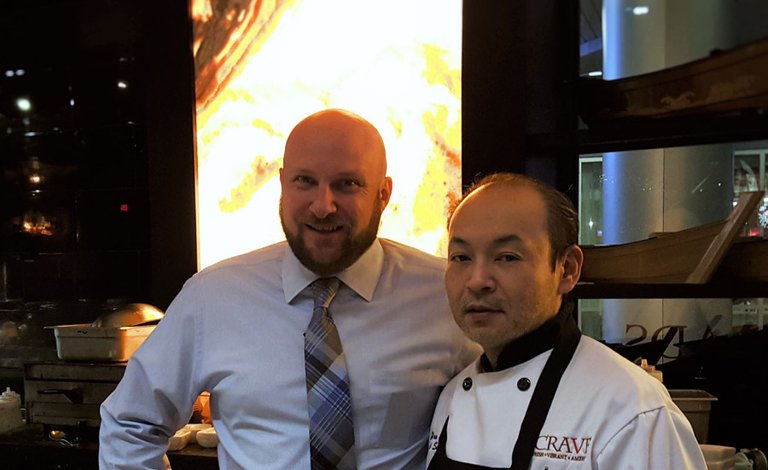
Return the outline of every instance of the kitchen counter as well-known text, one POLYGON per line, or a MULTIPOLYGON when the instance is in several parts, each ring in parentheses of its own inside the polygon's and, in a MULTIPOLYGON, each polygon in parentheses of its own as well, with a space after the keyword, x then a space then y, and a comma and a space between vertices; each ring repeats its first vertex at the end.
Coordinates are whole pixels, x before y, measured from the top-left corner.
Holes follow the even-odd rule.
MULTIPOLYGON (((98 469, 98 443, 89 441, 81 442, 72 448, 46 438, 43 426, 35 424, 28 424, 19 428, 0 435, 0 455, 2 455, 2 468, 17 469, 54 470, 83 470, 98 469)), ((204 448, 191 443, 181 450, 167 453, 173 470, 199 470, 218 469, 217 454, 216 449, 204 448)))

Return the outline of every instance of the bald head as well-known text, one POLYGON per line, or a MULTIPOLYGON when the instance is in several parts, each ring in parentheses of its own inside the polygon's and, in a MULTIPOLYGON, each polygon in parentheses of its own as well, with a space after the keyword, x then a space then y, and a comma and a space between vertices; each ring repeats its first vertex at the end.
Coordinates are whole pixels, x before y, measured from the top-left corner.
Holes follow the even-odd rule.
POLYGON ((310 156, 322 156, 326 158, 335 155, 353 154, 358 155, 363 159, 367 168, 373 171, 376 179, 384 178, 387 168, 385 147, 381 136, 376 128, 369 122, 357 114, 341 109, 328 109, 313 114, 305 118, 297 124, 289 135, 286 144, 284 158, 284 166, 290 166, 295 155, 310 156))

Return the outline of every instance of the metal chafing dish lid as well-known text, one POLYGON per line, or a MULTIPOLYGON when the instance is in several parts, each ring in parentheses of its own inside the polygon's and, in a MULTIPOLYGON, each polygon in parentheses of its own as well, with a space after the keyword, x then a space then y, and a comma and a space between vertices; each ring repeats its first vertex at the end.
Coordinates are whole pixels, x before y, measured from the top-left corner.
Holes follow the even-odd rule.
POLYGON ((131 303, 122 306, 113 311, 108 312, 101 315, 94 320, 91 325, 92 327, 103 328, 144 325, 158 322, 164 315, 163 311, 149 304, 139 303, 131 303))

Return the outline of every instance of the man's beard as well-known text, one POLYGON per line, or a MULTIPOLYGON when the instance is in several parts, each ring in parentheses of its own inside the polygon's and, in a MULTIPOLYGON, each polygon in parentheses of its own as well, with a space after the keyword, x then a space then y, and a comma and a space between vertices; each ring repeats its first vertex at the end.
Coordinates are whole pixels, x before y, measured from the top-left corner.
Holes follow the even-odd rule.
POLYGON ((342 243, 340 254, 336 259, 326 262, 316 261, 301 235, 301 223, 297 223, 297 233, 290 233, 286 226, 284 218, 282 196, 280 202, 280 217, 281 225, 287 241, 296 258, 309 270, 321 276, 328 276, 342 271, 350 266, 359 259, 371 245, 376 238, 383 209, 381 201, 377 199, 369 222, 363 232, 356 236, 347 236, 342 243))

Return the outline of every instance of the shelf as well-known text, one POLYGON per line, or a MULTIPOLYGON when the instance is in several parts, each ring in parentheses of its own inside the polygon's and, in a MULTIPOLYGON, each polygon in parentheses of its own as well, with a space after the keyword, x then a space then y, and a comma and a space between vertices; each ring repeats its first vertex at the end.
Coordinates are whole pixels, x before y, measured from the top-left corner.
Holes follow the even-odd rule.
POLYGON ((554 134, 535 134, 528 137, 530 144, 544 152, 558 153, 567 150, 575 150, 580 154, 700 145, 768 139, 768 113, 756 113, 721 116, 652 119, 618 120, 588 129, 554 134))
POLYGON ((587 299, 619 299, 642 298, 743 298, 768 297, 768 283, 748 282, 734 279, 701 284, 607 284, 579 283, 571 294, 574 298, 587 299))

